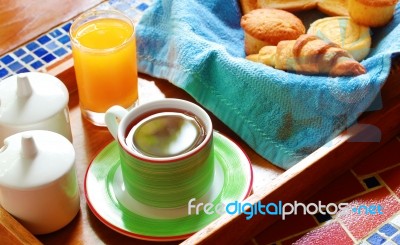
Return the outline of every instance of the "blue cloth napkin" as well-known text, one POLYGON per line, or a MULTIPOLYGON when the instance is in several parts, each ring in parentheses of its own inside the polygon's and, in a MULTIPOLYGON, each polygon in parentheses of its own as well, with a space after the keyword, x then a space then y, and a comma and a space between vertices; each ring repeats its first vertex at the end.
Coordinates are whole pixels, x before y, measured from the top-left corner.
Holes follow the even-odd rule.
POLYGON ((240 26, 241 11, 237 0, 156 0, 144 14, 136 28, 138 51, 139 71, 160 78, 166 79, 189 93, 202 105, 214 114, 233 130, 258 153, 274 164, 286 170, 336 136, 347 127, 355 123, 361 113, 371 108, 371 104, 378 105, 371 109, 379 109, 379 96, 379 92, 389 74, 392 57, 400 52, 400 5, 397 6, 395 17, 386 27, 372 30, 374 42, 369 57, 362 62, 369 73, 360 76, 334 78, 320 75, 310 76, 280 71, 264 65, 248 61, 244 57, 244 33, 240 26))

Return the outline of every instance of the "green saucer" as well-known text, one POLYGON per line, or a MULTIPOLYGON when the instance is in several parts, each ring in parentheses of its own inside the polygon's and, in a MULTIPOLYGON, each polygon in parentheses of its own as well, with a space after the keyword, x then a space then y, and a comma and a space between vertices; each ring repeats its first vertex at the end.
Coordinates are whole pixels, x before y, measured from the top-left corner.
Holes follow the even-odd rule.
MULTIPOLYGON (((190 216, 187 205, 179 208, 158 208, 145 205, 137 201, 125 191, 119 161, 119 151, 117 143, 114 141, 107 146, 97 155, 88 168, 85 179, 85 194, 88 205, 98 219, 113 230, 128 236, 144 240, 157 241, 172 241, 185 239, 209 224, 221 215, 216 212, 208 214, 201 210, 196 214, 196 209, 192 207, 190 216)), ((251 192, 253 178, 251 165, 245 153, 232 141, 218 132, 214 132, 215 172, 212 187, 204 196, 192 203, 194 205, 201 203, 211 203, 215 206, 220 203, 227 204, 231 202, 244 200, 251 192)))

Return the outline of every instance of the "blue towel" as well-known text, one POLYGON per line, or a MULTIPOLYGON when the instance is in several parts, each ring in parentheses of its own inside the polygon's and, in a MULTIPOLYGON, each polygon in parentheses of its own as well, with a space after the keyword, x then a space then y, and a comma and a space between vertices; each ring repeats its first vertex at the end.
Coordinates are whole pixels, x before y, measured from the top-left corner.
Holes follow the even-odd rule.
POLYGON ((213 113, 234 131, 250 146, 257 152, 272 163, 284 169, 289 168, 336 136, 346 128, 355 123, 360 114, 369 109, 371 104, 378 105, 371 109, 379 109, 379 96, 379 92, 389 74, 393 56, 400 53, 400 8, 398 4, 394 19, 386 27, 372 30, 373 46, 369 57, 362 62, 369 73, 360 76, 335 78, 319 75, 312 76, 285 72, 244 59, 244 33, 240 26, 241 11, 237 0, 156 0, 145 13, 136 27, 139 71, 160 78, 166 79, 189 93, 202 105, 213 113))

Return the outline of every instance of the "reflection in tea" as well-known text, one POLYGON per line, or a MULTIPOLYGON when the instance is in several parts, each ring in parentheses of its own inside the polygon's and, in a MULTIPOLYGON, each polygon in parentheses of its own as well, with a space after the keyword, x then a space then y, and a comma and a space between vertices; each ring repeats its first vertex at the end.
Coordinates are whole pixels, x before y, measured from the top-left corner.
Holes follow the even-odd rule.
POLYGON ((160 112, 143 119, 133 126, 126 139, 126 144, 137 152, 146 156, 155 157, 173 157, 190 151, 200 144, 204 139, 206 135, 205 129, 202 125, 198 118, 191 114, 178 112, 160 112))

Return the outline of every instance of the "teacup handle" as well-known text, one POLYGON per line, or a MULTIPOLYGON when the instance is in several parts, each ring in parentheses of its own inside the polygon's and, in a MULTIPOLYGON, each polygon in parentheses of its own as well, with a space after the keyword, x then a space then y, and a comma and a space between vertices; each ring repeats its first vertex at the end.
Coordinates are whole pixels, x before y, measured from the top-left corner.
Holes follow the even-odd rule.
POLYGON ((105 116, 105 122, 110 133, 111 133, 115 140, 118 140, 118 131, 119 123, 122 119, 127 113, 128 111, 124 108, 120 106, 116 105, 117 106, 113 106, 106 111, 105 116))

